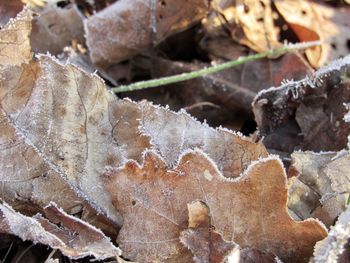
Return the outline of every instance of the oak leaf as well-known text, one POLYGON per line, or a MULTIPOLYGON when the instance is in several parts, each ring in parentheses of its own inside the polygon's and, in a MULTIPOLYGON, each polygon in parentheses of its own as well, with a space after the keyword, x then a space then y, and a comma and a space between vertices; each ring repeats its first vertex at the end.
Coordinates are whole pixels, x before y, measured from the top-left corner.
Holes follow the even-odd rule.
POLYGON ((151 151, 146 152, 142 167, 134 161, 127 162, 125 166, 107 174, 104 179, 106 189, 110 192, 114 205, 124 218, 124 224, 119 233, 117 241, 127 258, 144 262, 163 261, 175 262, 180 258, 188 258, 189 251, 184 251, 179 242, 180 232, 187 228, 186 205, 192 201, 201 200, 207 204, 211 212, 212 223, 225 240, 235 242, 242 247, 252 247, 275 254, 285 262, 306 262, 311 255, 314 243, 325 237, 327 232, 319 222, 311 219, 303 222, 295 222, 289 215, 286 208, 287 196, 286 177, 282 164, 278 159, 271 157, 254 162, 248 167, 243 175, 236 179, 226 178, 222 176, 215 165, 202 151, 186 151, 180 159, 177 166, 173 170, 168 170, 166 163, 160 156, 151 151))

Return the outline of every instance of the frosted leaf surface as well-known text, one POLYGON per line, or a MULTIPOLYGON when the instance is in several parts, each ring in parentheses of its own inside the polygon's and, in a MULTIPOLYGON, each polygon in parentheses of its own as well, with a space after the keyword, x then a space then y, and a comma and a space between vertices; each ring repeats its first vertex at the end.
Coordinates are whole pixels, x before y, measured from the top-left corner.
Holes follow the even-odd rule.
POLYGON ((182 156, 177 166, 169 171, 164 161, 158 155, 151 151, 146 152, 142 167, 133 161, 129 161, 125 166, 105 175, 105 186, 112 196, 114 206, 118 208, 124 219, 124 224, 119 233, 117 241, 126 257, 138 261, 167 261, 176 262, 179 258, 188 257, 189 251, 184 251, 179 241, 179 235, 181 231, 187 228, 187 204, 200 199, 207 204, 211 212, 211 223, 226 241, 233 241, 243 247, 252 247, 275 254, 285 262, 306 262, 312 254, 313 246, 317 241, 325 237, 327 232, 319 222, 311 219, 301 222, 296 222, 289 216, 286 206, 287 198, 286 177, 282 164, 278 159, 270 157, 252 163, 241 177, 234 179, 226 178, 222 176, 213 162, 203 152, 198 151, 189 151, 182 156))
MULTIPOLYGON (((314 254, 314 256, 310 263, 324 263, 341 262, 338 261, 344 252, 345 246, 349 240, 350 234, 350 205, 339 217, 336 224, 332 227, 327 237, 324 239, 316 243, 314 254)), ((350 258, 345 258, 344 261, 345 262, 350 258)))
POLYGON ((235 177, 239 176, 251 161, 267 156, 267 151, 261 142, 255 143, 250 139, 239 134, 222 128, 214 129, 197 121, 184 112, 180 112, 176 113, 160 107, 155 107, 148 103, 141 104, 142 110, 142 116, 140 122, 140 129, 144 135, 148 136, 153 147, 165 160, 168 165, 172 166, 176 165, 182 153, 189 149, 199 148, 209 155, 209 156, 216 164, 221 172, 228 177, 235 177))
POLYGON ((24 241, 30 241, 35 244, 40 243, 48 246, 52 248, 61 250, 63 254, 71 258, 82 258, 88 256, 93 256, 97 259, 101 259, 119 256, 121 252, 110 241, 102 232, 87 223, 67 214, 58 208, 54 203, 44 208, 45 216, 39 214, 33 217, 25 216, 17 212, 7 204, 0 204, 0 232, 17 236, 24 241))
POLYGON ((178 1, 160 0, 145 1, 137 0, 120 0, 101 11, 89 17, 85 22, 85 31, 89 50, 92 61, 98 66, 105 67, 129 58, 134 55, 153 45, 158 43, 166 37, 170 35, 183 30, 204 17, 209 8, 207 0, 193 0, 189 1, 179 0, 178 1))
POLYGON ((277 150, 283 152, 291 153, 297 148, 304 150, 323 151, 337 151, 346 147, 348 140, 347 138, 350 133, 350 125, 343 120, 344 116, 348 111, 343 104, 350 102, 350 54, 342 59, 336 60, 326 67, 320 69, 314 74, 299 81, 289 81, 276 88, 274 87, 260 92, 255 98, 253 104, 253 109, 258 128, 262 136, 265 136, 264 143, 268 148, 277 150))

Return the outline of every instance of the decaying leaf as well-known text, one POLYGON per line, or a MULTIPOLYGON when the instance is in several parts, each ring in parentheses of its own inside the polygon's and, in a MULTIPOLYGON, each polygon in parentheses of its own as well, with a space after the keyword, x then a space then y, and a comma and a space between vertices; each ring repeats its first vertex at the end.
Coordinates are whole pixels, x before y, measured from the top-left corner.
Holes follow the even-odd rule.
POLYGON ((39 214, 31 218, 23 215, 15 211, 8 204, 0 204, 0 232, 17 236, 25 241, 29 240, 35 243, 40 243, 48 246, 54 249, 59 249, 62 253, 71 258, 82 258, 88 256, 93 256, 97 259, 101 259, 120 256, 120 252, 101 231, 77 218, 68 215, 57 207, 56 205, 52 204, 44 208, 45 216, 39 214))
POLYGON ((189 149, 199 148, 205 152, 216 164, 225 177, 238 177, 252 161, 267 156, 267 151, 261 142, 255 143, 249 138, 223 128, 214 129, 195 120, 183 111, 176 113, 160 107, 155 107, 148 103, 141 104, 142 114, 140 118, 140 129, 145 136, 149 137, 152 148, 156 150, 170 167, 175 166, 183 152, 189 149))
POLYGON ((159 0, 150 1, 128 0, 120 0, 101 11, 88 18, 85 23, 86 36, 91 58, 95 65, 105 68, 110 65, 129 58, 147 48, 162 41, 167 36, 185 29, 205 16, 208 9, 208 0, 177 1, 159 0))
MULTIPOLYGON (((36 60, 31 60, 29 42, 24 42, 29 51, 17 60, 13 59, 17 66, 8 66, 1 72, 0 91, 2 120, 1 125, 4 150, 0 153, 2 169, 1 179, 4 183, 4 199, 13 205, 28 201, 40 206, 45 205, 50 201, 54 201, 66 211, 71 211, 73 203, 77 214, 86 206, 76 200, 88 200, 96 208, 121 225, 123 221, 112 205, 109 194, 104 190, 100 177, 107 167, 116 167, 121 165, 128 159, 141 160, 143 151, 151 146, 150 141, 166 160, 168 165, 174 165, 183 151, 197 147, 206 151, 218 164, 223 173, 232 176, 238 176, 251 161, 268 155, 262 143, 254 143, 249 139, 223 129, 215 130, 196 121, 185 113, 175 113, 146 102, 138 104, 127 100, 119 100, 105 88, 104 84, 98 77, 83 72, 73 65, 63 65, 48 55, 38 55, 36 60), (62 191, 71 193, 63 198, 62 191)), ((30 23, 29 15, 25 12, 27 19, 26 23, 30 23)), ((26 27, 28 37, 30 27, 26 27)))
POLYGON ((348 111, 343 104, 350 101, 350 56, 346 56, 317 71, 315 74, 300 81, 288 81, 277 88, 271 88, 260 92, 253 101, 253 109, 260 133, 265 136, 264 143, 268 148, 289 153, 296 149, 319 151, 340 150, 346 147, 348 139, 347 138, 350 133, 350 125, 343 121, 343 117, 348 111))
POLYGON ((61 8, 53 3, 49 3, 44 6, 43 10, 40 11, 39 16, 35 17, 33 21, 33 28, 30 36, 32 49, 36 53, 46 53, 48 52, 54 55, 61 53, 64 47, 71 46, 73 42, 82 44, 85 42, 84 37, 83 18, 76 6, 72 5, 61 8))
POLYGON ((204 21, 204 26, 208 34, 212 36, 218 35, 224 29, 228 29, 233 40, 244 45, 246 45, 256 52, 262 52, 277 46, 281 44, 278 41, 278 29, 274 26, 272 9, 270 0, 264 0, 260 1, 235 1, 235 5, 225 5, 225 9, 221 10, 219 9, 220 14, 214 14, 204 21), (224 19, 220 17, 222 15, 224 19))
POLYGON ((144 162, 142 166, 138 165, 135 161, 130 161, 123 167, 107 174, 105 178, 105 186, 112 196, 113 204, 123 216, 124 224, 119 233, 117 241, 127 258, 140 261, 168 261, 183 257, 188 258, 189 251, 184 251, 179 242, 180 232, 187 228, 187 217, 186 208, 188 203, 197 200, 201 200, 207 204, 211 212, 211 222, 226 241, 234 241, 242 247, 252 247, 275 254, 286 262, 306 262, 312 253, 314 243, 326 236, 326 229, 318 222, 312 219, 302 222, 296 222, 292 220, 287 211, 286 206, 287 198, 286 177, 282 164, 277 158, 271 157, 252 163, 241 177, 236 179, 229 179, 222 176, 215 165, 203 152, 197 150, 186 152, 180 159, 177 166, 172 170, 168 170, 165 161, 152 151, 145 152, 144 162))
POLYGON ((6 66, 12 65, 13 66, 18 66, 28 61, 32 58, 32 54, 30 45, 29 36, 31 29, 31 22, 32 14, 29 10, 25 10, 17 15, 16 20, 12 19, 1 29, 0 34, 0 69, 6 66))
MULTIPOLYGON (((211 224, 211 218, 209 213, 209 209, 205 203, 198 201, 194 201, 188 205, 189 219, 188 228, 180 233, 180 242, 191 251, 194 256, 193 260, 197 263, 219 263, 223 262, 229 258, 237 258, 236 262, 238 263, 239 255, 239 250, 237 245, 233 242, 228 242, 223 239, 220 233, 216 232, 214 228, 211 224)), ((232 263, 236 261, 231 261, 232 263)))
POLYGON ((290 180, 288 207, 293 213, 298 218, 303 220, 312 217, 319 219, 328 226, 332 225, 341 212, 345 210, 347 201, 350 193, 350 179, 348 171, 350 168, 350 154, 346 151, 338 153, 324 153, 302 152, 294 152, 292 155, 292 163, 290 168, 291 174, 300 174, 296 177, 291 177, 290 180))
POLYGON ((317 68, 331 61, 349 53, 349 49, 350 21, 349 23, 350 8, 332 8, 321 3, 313 1, 301 0, 285 0, 281 1, 275 1, 275 5, 278 11, 284 18, 288 24, 298 37, 300 41, 308 41, 321 40, 321 46, 306 50, 306 54, 311 64, 312 65, 317 68))
MULTIPOLYGON (((325 263, 342 262, 338 261, 344 251, 346 245, 349 240, 350 234, 350 206, 348 206, 346 210, 340 215, 336 224, 331 229, 327 237, 324 239, 316 243, 315 249, 314 256, 310 263, 325 263)), ((343 262, 347 262, 348 258, 343 262)))

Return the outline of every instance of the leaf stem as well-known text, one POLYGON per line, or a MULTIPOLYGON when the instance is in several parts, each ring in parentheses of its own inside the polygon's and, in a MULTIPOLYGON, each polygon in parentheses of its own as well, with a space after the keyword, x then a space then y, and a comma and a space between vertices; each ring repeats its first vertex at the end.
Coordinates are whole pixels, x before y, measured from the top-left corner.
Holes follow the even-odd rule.
POLYGON ((111 88, 112 91, 116 93, 126 92, 145 89, 188 80, 215 73, 236 66, 249 62, 268 57, 278 57, 283 54, 297 50, 304 49, 320 45, 320 41, 313 41, 309 42, 299 43, 293 44, 289 44, 282 47, 270 50, 260 53, 243 57, 240 57, 236 60, 230 61, 220 64, 205 68, 199 70, 161 78, 144 81, 137 82, 129 85, 123 85, 116 87, 111 88))

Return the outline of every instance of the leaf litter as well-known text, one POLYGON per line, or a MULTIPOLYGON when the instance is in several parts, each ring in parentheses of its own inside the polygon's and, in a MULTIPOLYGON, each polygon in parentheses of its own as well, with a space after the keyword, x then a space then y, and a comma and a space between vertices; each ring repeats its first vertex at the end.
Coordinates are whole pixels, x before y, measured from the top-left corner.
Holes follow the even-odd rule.
MULTIPOLYGON (((1 199, 7 203, 1 203, 0 232, 52 247, 71 259, 91 257, 98 259, 112 258, 119 262, 126 262, 121 258, 143 262, 282 262, 333 262, 338 259, 347 262, 348 246, 347 216, 349 193, 348 125, 343 121, 348 119, 349 61, 348 56, 314 72, 301 55, 290 54, 279 59, 296 62, 298 66, 288 68, 271 59, 232 71, 237 77, 248 74, 241 82, 242 89, 251 90, 254 94, 239 106, 249 117, 253 111, 247 105, 255 95, 253 110, 260 134, 248 137, 221 127, 215 129, 195 119, 184 111, 175 112, 146 101, 135 102, 129 99, 120 99, 111 93, 101 77, 80 69, 80 64, 91 73, 96 65, 102 69, 101 76, 114 83, 111 67, 123 69, 123 60, 142 54, 147 57, 150 46, 167 42, 170 36, 184 34, 203 18, 209 9, 208 1, 198 1, 197 7, 183 6, 178 18, 168 15, 182 4, 169 1, 154 1, 149 4, 121 0, 86 18, 75 4, 59 7, 52 3, 39 8, 39 16, 34 18, 28 7, 0 30, 0 101, 1 112, 0 163, 1 199), (110 18, 125 14, 138 6, 143 7, 144 16, 128 16, 113 25, 118 33, 128 21, 142 26, 131 26, 129 36, 144 36, 147 41, 133 45, 127 45, 139 37, 126 38, 118 51, 112 38, 99 42, 110 28, 103 25, 110 18), (255 85, 256 73, 266 68, 266 62, 272 72, 281 67, 286 73, 260 78, 267 83, 260 87, 255 85), (310 75, 301 81, 289 81, 277 88, 262 89, 277 85, 284 76, 300 79, 304 75, 310 75), (289 168, 287 173, 281 160, 270 152, 280 154, 289 168), (74 54, 76 61, 62 55, 60 51, 74 54), (61 17, 54 21, 46 13, 61 17), (297 149, 330 152, 302 152, 297 149), (40 53, 50 52, 59 56, 44 55, 40 53), (85 29, 87 44, 82 35, 85 29), (73 27, 70 19, 77 19, 73 27), (336 138, 336 142, 330 143, 330 138, 336 138)), ((231 59, 239 53, 233 48, 227 52, 221 51, 216 39, 220 34, 227 43, 237 42, 259 52, 278 44, 278 31, 273 21, 275 7, 268 0, 262 5, 247 4, 243 9, 238 5, 230 9, 230 1, 226 2, 228 9, 219 2, 223 16, 239 18, 224 23, 232 23, 230 36, 223 34, 223 21, 214 29, 208 21, 218 22, 212 13, 202 23, 210 43, 206 50, 212 59, 231 59), (260 31, 261 20, 266 31, 260 31)), ((165 67, 175 71, 184 70, 178 63, 158 59, 165 67)), ((209 76, 202 79, 209 86, 218 84, 209 76)), ((185 64, 185 72, 197 67, 193 62, 185 64)), ((227 73, 218 81, 234 82, 227 73)), ((56 253, 48 261, 59 262, 56 253)), ((239 96, 233 96, 232 106, 239 101, 239 96)), ((311 65, 315 65, 307 53, 311 65)))

